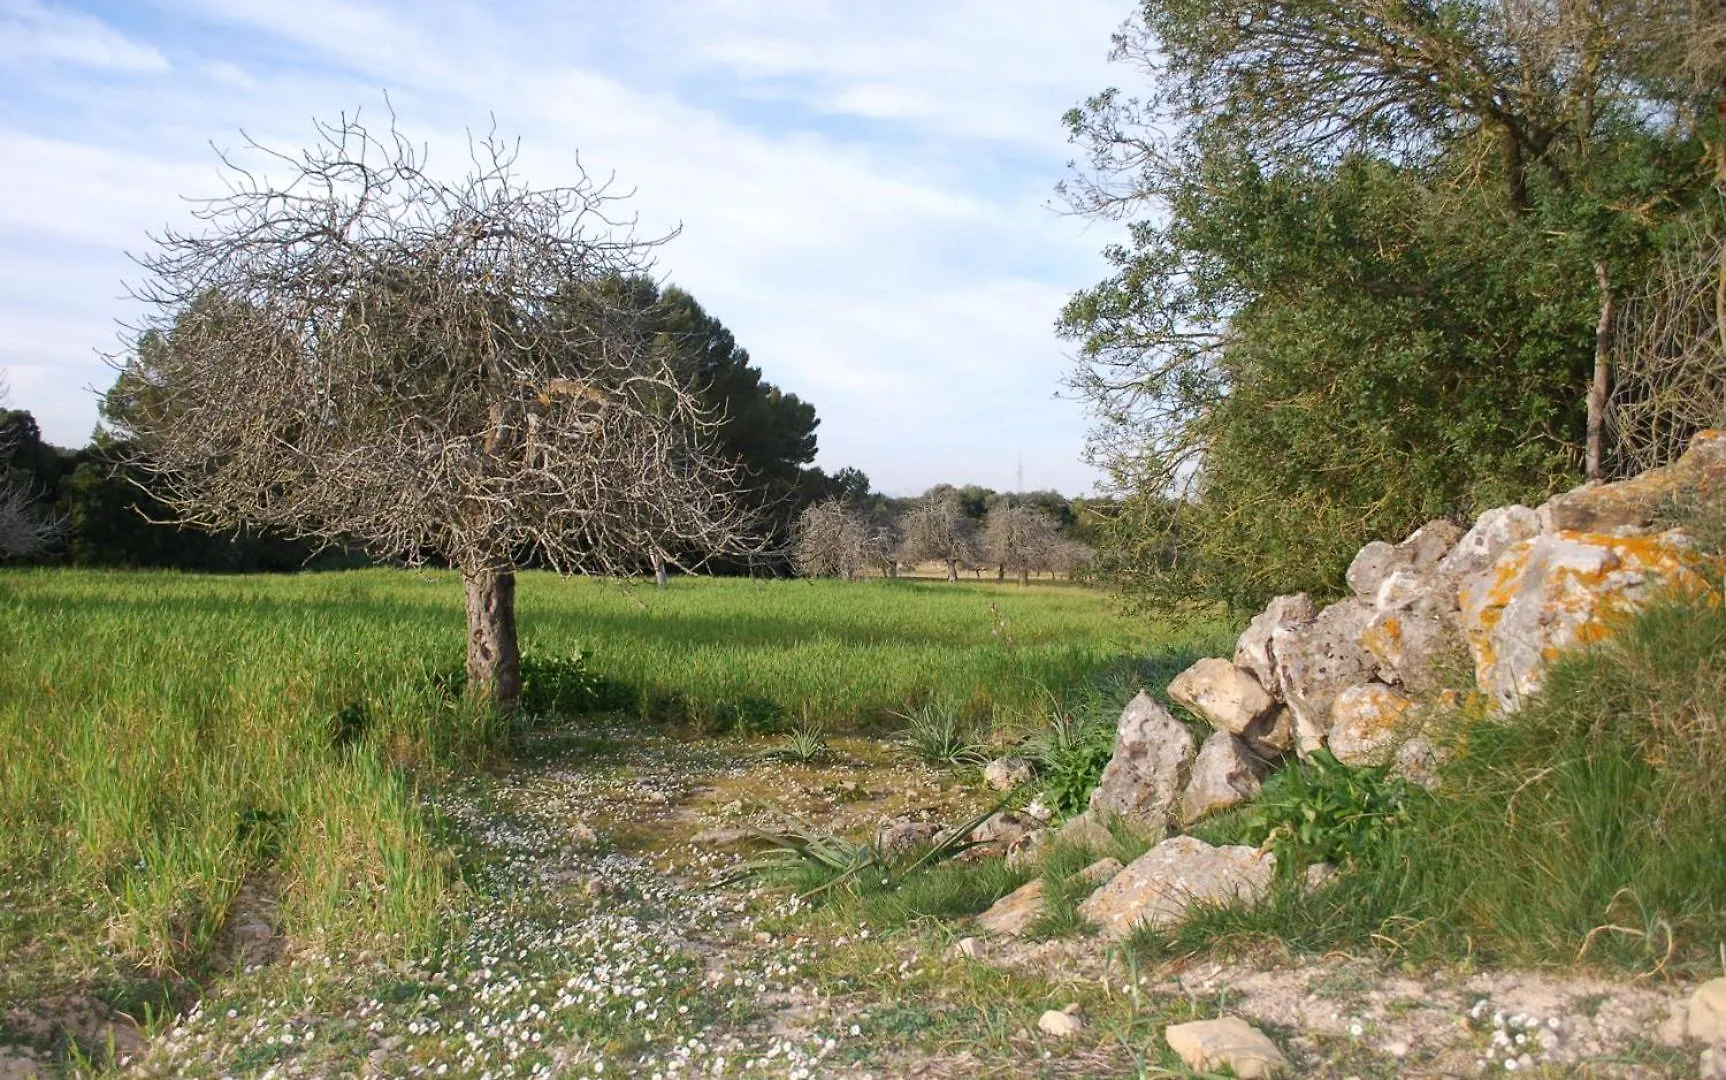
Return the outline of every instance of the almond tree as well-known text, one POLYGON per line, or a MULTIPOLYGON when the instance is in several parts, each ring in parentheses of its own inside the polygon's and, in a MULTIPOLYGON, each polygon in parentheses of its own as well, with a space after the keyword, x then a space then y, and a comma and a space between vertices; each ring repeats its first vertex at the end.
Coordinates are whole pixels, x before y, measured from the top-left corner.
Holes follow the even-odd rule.
MULTIPOLYGON (((58 518, 45 516, 39 511, 28 489, 9 480, 0 469, 0 559, 27 556, 37 553, 58 538, 63 531, 64 521, 58 518)), ((0 442, 0 466, 4 465, 14 450, 4 440, 0 442)), ((8 396, 8 389, 3 373, 0 373, 0 409, 4 409, 8 396)))
POLYGON ((1007 572, 1015 573, 1021 585, 1028 584, 1030 571, 1048 568, 1053 547, 1059 542, 1059 535, 1053 524, 1042 514, 1026 506, 1014 504, 1003 497, 990 508, 983 528, 983 547, 990 561, 997 565, 1003 575, 1007 572))
POLYGON ((135 291, 152 313, 136 331, 154 346, 116 364, 132 390, 122 421, 158 494, 186 523, 213 530, 266 529, 417 563, 436 558, 459 568, 464 583, 469 689, 501 707, 513 707, 520 695, 514 570, 529 563, 567 572, 631 573, 649 556, 733 548, 743 535, 729 467, 705 449, 712 422, 620 282, 646 271, 660 238, 642 239, 615 210, 620 197, 582 173, 568 186, 532 189, 515 172, 516 150, 493 136, 471 142, 467 175, 449 184, 427 173, 424 156, 394 128, 374 136, 356 116, 318 125, 314 146, 290 155, 245 142, 268 171, 252 172, 223 154, 227 194, 193 203, 197 228, 165 231, 138 261, 148 276, 135 291))
POLYGON ((902 524, 905 559, 914 563, 937 559, 946 564, 948 581, 957 581, 959 567, 975 561, 977 554, 977 531, 975 523, 964 513, 957 492, 936 490, 926 494, 906 514, 902 524))
POLYGON ((805 509, 799 516, 793 539, 792 559, 798 574, 807 577, 840 577, 848 581, 858 580, 871 566, 891 576, 895 543, 890 530, 871 522, 838 499, 830 499, 805 509))

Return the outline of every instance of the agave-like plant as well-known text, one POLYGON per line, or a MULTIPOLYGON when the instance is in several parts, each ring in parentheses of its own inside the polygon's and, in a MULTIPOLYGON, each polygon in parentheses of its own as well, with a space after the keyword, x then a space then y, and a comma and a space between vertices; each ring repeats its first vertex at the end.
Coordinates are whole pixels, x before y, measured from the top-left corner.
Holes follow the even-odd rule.
POLYGON ((889 854, 878 843, 849 840, 780 810, 781 827, 769 830, 751 827, 757 837, 777 849, 761 858, 743 864, 719 883, 725 885, 778 873, 802 865, 817 868, 832 875, 817 886, 799 895, 806 899, 856 880, 866 871, 873 871, 884 887, 893 888, 908 875, 953 858, 982 843, 971 839, 972 833, 989 818, 1023 797, 1023 793, 1015 788, 989 808, 959 824, 941 831, 932 845, 919 851, 889 854))
POLYGON ((758 755, 758 760, 774 760, 795 764, 813 764, 832 757, 832 751, 828 745, 824 726, 816 722, 804 721, 791 731, 783 744, 765 751, 758 755))
POLYGON ((987 762, 987 749, 974 728, 961 722, 956 709, 949 703, 928 702, 893 714, 906 721, 906 727, 900 734, 897 741, 907 752, 931 765, 955 768, 987 762))

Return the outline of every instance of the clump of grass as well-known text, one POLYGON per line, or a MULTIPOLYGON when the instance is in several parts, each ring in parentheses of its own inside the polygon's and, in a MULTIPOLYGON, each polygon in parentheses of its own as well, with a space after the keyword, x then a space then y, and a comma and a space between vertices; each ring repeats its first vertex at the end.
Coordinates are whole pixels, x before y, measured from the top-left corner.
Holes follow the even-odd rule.
POLYGON ((897 738, 898 744, 909 754, 930 765, 951 768, 982 764, 989 759, 982 731, 964 721, 951 703, 939 701, 921 703, 896 714, 907 724, 897 738))
POLYGON ((824 725, 806 719, 793 728, 781 745, 767 750, 758 755, 758 760, 774 760, 792 764, 809 765, 829 760, 832 756, 832 750, 828 744, 824 725))

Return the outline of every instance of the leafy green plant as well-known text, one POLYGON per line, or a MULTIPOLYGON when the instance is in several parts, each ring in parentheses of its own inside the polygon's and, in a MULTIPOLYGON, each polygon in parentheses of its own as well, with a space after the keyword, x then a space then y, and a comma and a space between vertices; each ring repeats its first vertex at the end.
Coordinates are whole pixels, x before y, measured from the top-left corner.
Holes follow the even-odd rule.
POLYGON ((1027 752, 1039 765, 1043 779, 1042 790, 1049 806, 1064 817, 1082 812, 1112 753, 1114 728, 1102 710, 1095 708, 1066 709, 1057 708, 1050 718, 1048 726, 1028 743, 1027 752))
POLYGON ((1240 821, 1247 840, 1274 851, 1280 867, 1290 870, 1320 862, 1346 864, 1372 855, 1384 845, 1390 832, 1406 819, 1411 789, 1405 780, 1388 776, 1388 766, 1355 769, 1343 764, 1326 751, 1315 751, 1307 763, 1292 763, 1273 778, 1240 821))
POLYGON ((928 702, 893 714, 906 721, 906 726, 897 739, 898 744, 909 753, 928 764, 940 767, 958 767, 981 764, 988 759, 980 730, 962 721, 956 709, 951 704, 943 702, 928 702))

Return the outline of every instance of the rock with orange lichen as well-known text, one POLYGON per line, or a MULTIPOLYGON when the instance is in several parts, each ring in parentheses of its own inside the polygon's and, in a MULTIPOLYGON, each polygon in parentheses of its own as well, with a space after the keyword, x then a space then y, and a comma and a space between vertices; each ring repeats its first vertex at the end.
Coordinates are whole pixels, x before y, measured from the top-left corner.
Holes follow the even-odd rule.
POLYGON ((1726 431, 1707 430, 1697 434, 1684 454, 1674 463, 1616 483, 1576 488, 1553 498, 1537 510, 1548 531, 1610 532, 1646 528, 1677 498, 1704 497, 1726 491, 1726 431))
POLYGON ((1347 688, 1335 697, 1332 707, 1332 719, 1327 738, 1328 749, 1339 761, 1352 766, 1380 765, 1389 762, 1395 754, 1407 712, 1415 704, 1410 698, 1383 684, 1368 683, 1347 688))
POLYGON ((1510 545, 1490 569, 1463 582, 1461 594, 1463 629, 1473 656, 1478 686, 1500 710, 1515 711, 1526 697, 1543 686, 1549 666, 1562 651, 1606 637, 1614 618, 1634 610, 1664 586, 1706 593, 1710 587, 1702 572, 1705 559, 1695 552, 1684 534, 1675 530, 1647 536, 1624 536, 1566 530, 1542 535, 1510 545))

